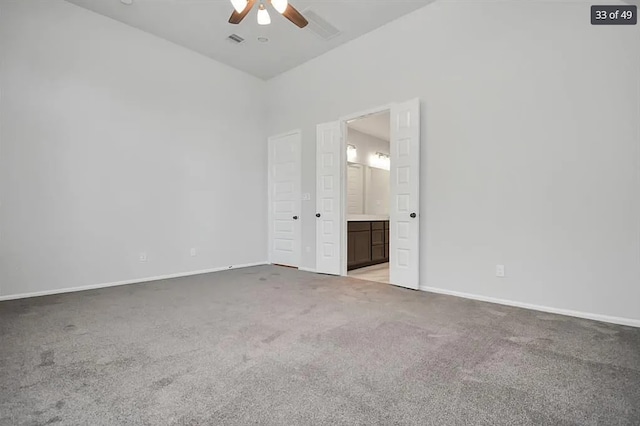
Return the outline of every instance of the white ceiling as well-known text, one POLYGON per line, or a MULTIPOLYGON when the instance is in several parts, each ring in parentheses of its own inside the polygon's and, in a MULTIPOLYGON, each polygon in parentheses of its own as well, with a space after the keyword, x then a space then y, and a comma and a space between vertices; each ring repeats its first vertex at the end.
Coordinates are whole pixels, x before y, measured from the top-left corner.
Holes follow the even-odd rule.
POLYGON ((373 136, 386 141, 390 141, 390 113, 388 112, 372 115, 349 122, 348 127, 359 132, 373 136))
POLYGON ((127 24, 205 55, 263 79, 268 79, 297 66, 338 46, 432 2, 431 0, 289 0, 303 15, 306 9, 312 10, 341 31, 340 35, 328 41, 321 38, 307 28, 299 29, 269 6, 272 24, 267 26, 261 26, 256 23, 257 5, 239 25, 228 24, 228 20, 233 10, 229 0, 136 0, 129 6, 122 4, 120 0, 66 0, 72 3, 127 24), (233 32, 246 39, 242 44, 236 45, 226 39, 233 32), (269 37, 269 43, 262 43, 257 40, 258 35, 269 37))

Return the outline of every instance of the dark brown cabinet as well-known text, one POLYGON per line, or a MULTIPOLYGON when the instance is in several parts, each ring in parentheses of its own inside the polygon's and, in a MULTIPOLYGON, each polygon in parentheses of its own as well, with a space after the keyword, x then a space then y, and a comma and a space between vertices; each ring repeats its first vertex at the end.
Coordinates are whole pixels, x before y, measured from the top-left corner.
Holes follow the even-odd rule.
POLYGON ((387 260, 388 262, 389 258, 389 222, 385 222, 385 247, 385 257, 387 260))
POLYGON ((349 254, 348 259, 348 264, 357 264, 369 262, 371 258, 371 236, 369 222, 349 222, 348 243, 348 250, 349 254))
POLYGON ((389 221, 358 221, 348 223, 348 270, 388 262, 389 258, 389 221))

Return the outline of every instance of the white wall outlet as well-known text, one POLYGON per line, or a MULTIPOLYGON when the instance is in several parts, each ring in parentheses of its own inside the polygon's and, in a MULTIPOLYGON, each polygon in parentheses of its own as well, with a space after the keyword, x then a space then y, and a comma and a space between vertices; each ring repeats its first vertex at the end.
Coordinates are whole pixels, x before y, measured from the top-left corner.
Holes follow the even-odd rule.
POLYGON ((303 201, 307 201, 311 200, 311 194, 309 193, 303 193, 302 195, 302 199, 303 201))
POLYGON ((193 257, 197 255, 197 251, 196 248, 191 248, 190 251, 190 255, 193 257))
POLYGON ((503 265, 496 265, 496 276, 501 278, 505 277, 505 266, 503 265))
POLYGON ((306 246, 305 249, 305 250, 308 254, 309 252, 310 254, 311 248, 310 246, 306 246))
POLYGON ((141 252, 139 255, 139 261, 142 262, 146 262, 147 260, 147 256, 146 252, 141 252))

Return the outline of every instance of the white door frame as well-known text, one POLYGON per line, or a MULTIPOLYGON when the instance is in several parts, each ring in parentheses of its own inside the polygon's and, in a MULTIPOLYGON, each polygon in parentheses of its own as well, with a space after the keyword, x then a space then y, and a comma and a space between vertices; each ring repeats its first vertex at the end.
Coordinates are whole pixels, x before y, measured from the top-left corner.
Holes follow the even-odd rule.
POLYGON ((348 249, 347 210, 347 183, 348 163, 346 155, 347 149, 348 122, 357 119, 372 115, 391 111, 392 103, 379 106, 355 113, 343 116, 339 119, 341 126, 341 181, 341 220, 344 225, 341 230, 341 253, 340 257, 341 263, 341 276, 348 276, 347 264, 348 249))
MULTIPOLYGON (((268 224, 268 237, 267 241, 268 259, 269 263, 273 263, 273 231, 272 227, 273 223, 272 198, 272 187, 271 158, 270 145, 272 140, 281 138, 287 136, 297 135, 299 140, 298 161, 300 168, 298 175, 298 184, 299 192, 301 192, 301 177, 302 173, 301 169, 302 163, 302 133, 300 129, 296 129, 290 131, 268 137, 267 143, 268 155, 267 180, 268 224)), ((297 235, 297 265, 291 265, 299 268, 301 262, 302 246, 301 224, 302 220, 301 209, 301 194, 298 195, 295 205, 299 218, 295 223, 297 235)))

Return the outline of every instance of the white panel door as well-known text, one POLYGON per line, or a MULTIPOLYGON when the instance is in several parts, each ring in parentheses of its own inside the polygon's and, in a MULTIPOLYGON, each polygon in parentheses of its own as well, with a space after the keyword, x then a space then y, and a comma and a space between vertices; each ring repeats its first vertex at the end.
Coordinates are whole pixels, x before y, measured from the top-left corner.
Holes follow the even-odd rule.
POLYGON ((340 121, 317 125, 317 165, 316 174, 317 178, 316 219, 316 272, 335 275, 341 275, 341 266, 342 194, 341 186, 343 165, 346 160, 346 152, 342 156, 341 129, 340 121))
POLYGON ((407 102, 394 104, 391 108, 391 165, 390 174, 391 178, 390 217, 390 280, 392 284, 413 289, 419 289, 419 191, 420 169, 420 111, 419 98, 407 102))
POLYGON ((299 267, 301 252, 301 229, 300 225, 301 195, 301 136, 299 132, 268 138, 269 158, 269 254, 271 263, 295 267, 299 267))

